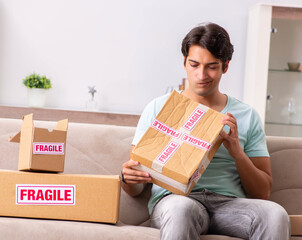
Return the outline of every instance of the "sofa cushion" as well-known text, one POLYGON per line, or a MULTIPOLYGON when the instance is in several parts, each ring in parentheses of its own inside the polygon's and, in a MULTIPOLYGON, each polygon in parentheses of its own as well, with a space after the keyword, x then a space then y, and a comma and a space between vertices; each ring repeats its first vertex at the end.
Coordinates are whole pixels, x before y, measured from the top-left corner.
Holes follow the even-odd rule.
MULTIPOLYGON (((22 240, 26 239, 37 240, 44 239, 42 240, 64 239, 81 240, 85 239, 94 240, 104 239, 105 240, 131 240, 135 239, 154 240, 158 240, 160 237, 160 232, 158 229, 147 227, 125 225, 121 224, 113 225, 109 224, 93 223, 68 221, 48 220, 16 218, 0 217, 0 224, 1 228, 0 235, 0 239, 7 239, 22 240)), ((200 237, 200 240, 241 240, 238 238, 234 238, 225 236, 211 235, 205 235, 200 237)))
POLYGON ((18 166, 19 146, 19 144, 9 142, 9 137, 13 136, 21 130, 21 125, 22 121, 21 120, 9 119, 0 119, 0 169, 4 169, 17 170, 18 166))
POLYGON ((22 240, 26 239, 37 240, 44 239, 42 240, 65 239, 81 240, 85 239, 94 240, 104 239, 108 240, 113 239, 125 240, 140 239, 143 235, 145 240, 152 240, 159 239, 159 231, 153 228, 124 225, 113 225, 109 224, 93 223, 69 221, 48 220, 15 218, 0 217, 0 224, 1 228, 0 235, 0 239, 7 239, 22 240))
POLYGON ((270 153, 273 179, 273 185, 271 193, 270 200, 278 203, 284 207, 287 210, 288 214, 295 214, 297 215, 302 214, 302 180, 301 176, 302 162, 302 138, 272 137, 267 137, 268 149, 270 153))

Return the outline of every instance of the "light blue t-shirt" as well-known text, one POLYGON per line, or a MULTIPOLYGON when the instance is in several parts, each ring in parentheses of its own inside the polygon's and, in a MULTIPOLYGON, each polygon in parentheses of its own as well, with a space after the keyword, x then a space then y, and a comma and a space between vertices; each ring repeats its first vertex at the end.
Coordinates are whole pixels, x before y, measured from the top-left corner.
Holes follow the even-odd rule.
MULTIPOLYGON (((226 196, 243 197, 247 197, 241 183, 234 160, 222 144, 205 171, 194 187, 192 191, 201 191, 203 188, 226 196)), ((264 130, 259 116, 255 110, 250 106, 232 97, 228 96, 226 107, 220 112, 224 114, 231 113, 236 118, 238 127, 239 141, 241 146, 248 157, 269 157, 264 130)), ((146 106, 140 118, 132 144, 136 145, 147 130, 150 125, 161 109, 168 98, 170 94, 167 94, 152 101, 146 106)), ((148 206, 150 214, 157 201, 167 194, 172 193, 154 184, 153 183, 151 197, 148 206)), ((228 126, 225 126, 225 129, 228 133, 228 126)))

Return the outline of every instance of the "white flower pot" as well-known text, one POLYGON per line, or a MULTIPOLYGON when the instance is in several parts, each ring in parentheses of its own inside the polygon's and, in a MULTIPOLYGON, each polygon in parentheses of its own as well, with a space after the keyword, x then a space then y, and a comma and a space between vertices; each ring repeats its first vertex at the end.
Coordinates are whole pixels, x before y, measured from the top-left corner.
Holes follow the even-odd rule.
POLYGON ((30 107, 39 108, 43 108, 45 104, 46 94, 47 89, 37 88, 28 88, 28 106, 30 107))

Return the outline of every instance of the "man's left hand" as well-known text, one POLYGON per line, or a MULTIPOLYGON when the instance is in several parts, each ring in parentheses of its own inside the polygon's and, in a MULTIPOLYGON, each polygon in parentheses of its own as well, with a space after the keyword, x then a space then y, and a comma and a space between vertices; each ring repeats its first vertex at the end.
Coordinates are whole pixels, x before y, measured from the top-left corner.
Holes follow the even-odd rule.
POLYGON ((221 132, 220 135, 223 139, 223 143, 225 147, 228 151, 230 155, 234 158, 236 158, 234 157, 239 155, 237 154, 243 153, 243 149, 241 147, 239 143, 239 140, 238 131, 236 118, 230 113, 226 113, 228 114, 222 119, 222 123, 230 127, 229 133, 227 133, 224 131, 221 132))

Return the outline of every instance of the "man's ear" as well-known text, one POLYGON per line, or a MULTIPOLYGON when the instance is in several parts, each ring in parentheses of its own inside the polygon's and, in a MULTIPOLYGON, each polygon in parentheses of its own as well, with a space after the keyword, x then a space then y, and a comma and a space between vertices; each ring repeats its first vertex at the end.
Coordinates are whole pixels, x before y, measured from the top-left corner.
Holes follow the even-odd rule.
POLYGON ((227 72, 229 66, 229 62, 231 61, 227 60, 224 65, 224 67, 223 74, 227 72))

